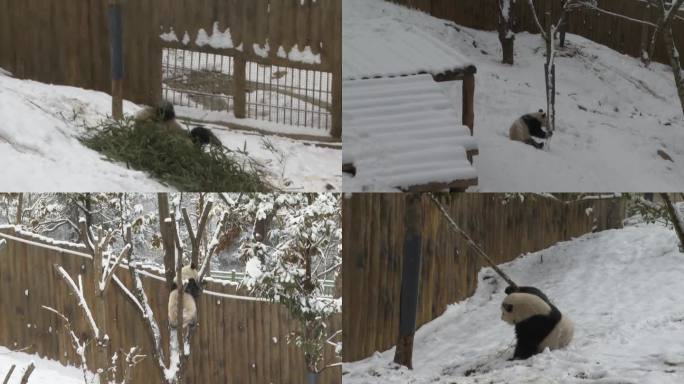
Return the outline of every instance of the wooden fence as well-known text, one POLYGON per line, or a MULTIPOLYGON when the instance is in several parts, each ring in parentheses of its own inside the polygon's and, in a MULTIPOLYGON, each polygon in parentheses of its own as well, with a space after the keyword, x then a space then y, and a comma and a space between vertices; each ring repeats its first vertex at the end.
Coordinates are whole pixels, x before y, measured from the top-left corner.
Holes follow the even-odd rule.
MULTIPOLYGON (((161 99, 162 73, 162 44, 161 33, 173 30, 182 42, 186 30, 190 39, 187 47, 200 49, 195 43, 200 28, 211 36, 215 22, 222 33, 229 27, 234 46, 241 49, 215 49, 205 46, 202 51, 219 52, 249 61, 329 72, 333 74, 333 137, 341 136, 341 0, 144 0, 146 1, 123 1, 124 37, 124 98, 140 103, 153 104, 161 99), (283 59, 278 53, 280 47, 288 54, 296 45, 300 51, 309 46, 313 54, 320 55, 320 63, 309 64, 283 59), (262 47, 268 44, 270 48, 269 54, 255 51, 254 45, 262 47)), ((107 92, 111 91, 109 35, 107 13, 108 2, 99 0, 0 0, 0 67, 10 71, 18 78, 28 78, 42 82, 69 85, 107 92)))
MULTIPOLYGON (((343 288, 343 331, 344 361, 356 361, 392 347, 396 341, 398 333, 400 288, 403 254, 405 194, 355 194, 343 202, 343 274, 345 281, 343 288)), ((498 263, 508 262, 524 253, 539 250, 561 241, 590 232, 594 226, 599 230, 621 227, 624 214, 624 205, 621 200, 598 200, 567 204, 543 198, 521 202, 517 200, 503 204, 500 195, 486 194, 453 194, 447 208, 457 223, 498 263), (587 214, 587 208, 592 208, 591 214, 587 214)), ((422 265, 417 326, 422 325, 442 314, 447 305, 468 297, 475 292, 478 272, 484 265, 481 260, 462 240, 448 229, 447 224, 428 196, 423 196, 422 265)))
MULTIPOLYGON (((570 14, 568 32, 579 35, 634 57, 641 57, 641 48, 642 34, 646 32, 653 33, 653 28, 634 22, 589 10, 581 10, 570 14)), ((498 0, 387 0, 389 1, 418 9, 437 17, 453 21, 467 27, 486 30, 496 30, 498 21, 498 0)), ((657 19, 657 11, 652 7, 647 9, 647 4, 640 0, 599 0, 599 6, 604 9, 638 19, 646 19, 654 23, 657 19)), ((515 31, 539 32, 535 23, 527 0, 517 0, 512 6, 512 13, 517 21, 515 31)), ((545 25, 545 12, 548 1, 552 1, 553 13, 552 20, 557 20, 560 13, 560 0, 534 0, 535 5, 543 25, 545 25)), ((669 64, 669 60, 664 46, 661 42, 657 47, 653 60, 669 64)), ((676 19, 673 23, 673 33, 675 37, 684 36, 684 20, 676 19)), ((676 39, 679 51, 684 53, 684 39, 676 39)))
MULTIPOLYGON (((305 366, 303 354, 296 346, 287 342, 288 335, 297 325, 282 306, 247 297, 225 297, 220 294, 236 294, 233 288, 210 283, 207 290, 218 293, 205 292, 199 302, 199 327, 192 340, 192 353, 188 366, 187 383, 302 384, 305 380, 305 366)), ((0 254, 0 344, 13 349, 28 347, 27 352, 74 365, 80 362, 59 320, 53 315, 41 309, 42 305, 54 307, 71 319, 78 335, 86 338, 88 327, 75 299, 62 280, 55 275, 53 265, 60 264, 74 277, 81 273, 88 302, 93 298, 87 294, 93 292, 91 262, 87 259, 83 248, 49 245, 31 236, 17 234, 12 229, 2 229, 0 236, 7 239, 8 245, 0 254)), ((110 337, 112 351, 139 346, 149 355, 150 345, 145 328, 138 312, 113 283, 107 294, 108 326, 106 331, 110 337)), ((161 328, 163 340, 168 340, 168 328, 165 320, 167 295, 164 281, 150 277, 143 280, 153 310, 161 328)), ((161 383, 151 355, 135 368, 133 383, 161 383)), ((325 370, 320 379, 320 384, 341 384, 341 370, 336 367, 325 370)), ((117 274, 127 286, 131 286, 128 271, 120 270, 117 274)), ((342 318, 335 318, 331 325, 332 329, 339 329, 342 318)), ((332 348, 327 348, 326 353, 329 362, 334 361, 332 348)), ((88 361, 95 361, 91 350, 88 361)))

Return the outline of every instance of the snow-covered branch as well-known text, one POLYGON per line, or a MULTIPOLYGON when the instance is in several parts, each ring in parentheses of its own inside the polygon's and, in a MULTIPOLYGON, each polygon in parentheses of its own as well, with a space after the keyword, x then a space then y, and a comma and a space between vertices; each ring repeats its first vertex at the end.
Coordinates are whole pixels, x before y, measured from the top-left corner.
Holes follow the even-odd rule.
POLYGON ((83 294, 82 288, 77 287, 74 281, 68 273, 60 265, 56 264, 54 266, 59 277, 60 277, 66 282, 68 287, 77 298, 79 307, 81 307, 87 320, 93 336, 96 339, 101 340, 102 336, 88 305, 83 294))
POLYGON ((121 251, 119 255, 114 262, 110 266, 105 265, 105 270, 100 281, 100 291, 105 292, 107 289, 113 276, 115 275, 116 269, 120 264, 125 256, 132 250, 132 245, 128 242, 121 251))
POLYGON ((217 225, 209 245, 208 249, 198 273, 199 277, 199 283, 201 284, 204 278, 210 270, 210 262, 212 257, 215 253, 221 243, 221 237, 223 233, 223 228, 229 217, 228 213, 224 212, 219 221, 217 225))

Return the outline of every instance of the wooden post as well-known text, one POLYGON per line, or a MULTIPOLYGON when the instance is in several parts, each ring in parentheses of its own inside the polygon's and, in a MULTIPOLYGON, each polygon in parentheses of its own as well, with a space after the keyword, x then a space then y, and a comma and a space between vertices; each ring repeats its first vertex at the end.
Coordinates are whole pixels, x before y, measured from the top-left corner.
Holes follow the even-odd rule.
POLYGON ((421 194, 415 193, 405 195, 406 202, 405 223, 406 228, 404 240, 404 249, 400 298, 399 336, 396 347, 394 362, 412 369, 412 357, 413 341, 415 332, 417 315, 420 283, 422 253, 421 252, 422 240, 421 236, 422 220, 421 194))
POLYGON ((124 70, 123 65, 123 32, 122 13, 120 0, 109 0, 109 28, 110 34, 111 56, 112 96, 112 117, 118 121, 123 118, 123 74, 124 70))
POLYGON ((475 79, 476 67, 469 67, 464 75, 462 89, 462 123, 470 128, 471 136, 474 132, 474 120, 475 116, 474 107, 475 79))
POLYGON ((342 82, 341 71, 337 72, 333 72, 332 91, 332 120, 331 137, 341 140, 342 138, 342 82))
POLYGON ((233 97, 234 115, 238 118, 246 118, 246 63, 244 58, 237 56, 234 59, 233 90, 233 97))

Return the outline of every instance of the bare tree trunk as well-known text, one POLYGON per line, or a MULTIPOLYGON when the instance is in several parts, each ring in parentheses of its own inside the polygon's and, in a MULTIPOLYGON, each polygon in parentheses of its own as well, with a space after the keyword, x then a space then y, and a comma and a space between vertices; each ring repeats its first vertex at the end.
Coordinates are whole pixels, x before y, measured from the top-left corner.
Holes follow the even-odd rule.
POLYGON ((21 384, 27 384, 29 379, 35 368, 35 367, 34 363, 30 363, 30 364, 25 371, 23 377, 22 375, 21 384))
POLYGON ((684 78, 682 74, 682 69, 679 55, 675 43, 672 30, 671 23, 663 27, 663 37, 670 61, 679 98, 683 114, 684 112, 684 78))
POLYGON ((158 193, 158 207, 160 231, 164 253, 165 277, 167 288, 170 292, 172 286, 175 273, 174 267, 175 265, 175 254, 174 235, 170 231, 171 226, 165 225, 165 219, 170 218, 169 207, 168 193, 158 193))
POLYGON ((400 298, 400 314, 399 331, 394 362, 412 369, 412 362, 413 342, 415 333, 419 293, 422 255, 421 251, 422 243, 421 233, 422 225, 422 217, 421 194, 409 194, 405 196, 406 202, 405 224, 406 228, 404 243, 404 250, 400 298))
POLYGON ((679 247, 684 253, 684 219, 681 214, 677 211, 677 207, 675 205, 672 201, 667 193, 661 193, 661 196, 665 204, 669 215, 680 242, 679 247))
POLYGON ((4 381, 3 379, 3 384, 8 384, 11 377, 16 367, 16 365, 12 365, 10 368, 10 369, 5 377, 4 381))
POLYGON ((21 225, 22 221, 23 211, 23 197, 24 197, 23 193, 19 193, 18 198, 17 206, 16 219, 16 225, 21 225))
POLYGON ((503 63, 513 65, 514 63, 514 47, 515 35, 513 31, 513 23, 514 25, 513 14, 511 8, 515 0, 499 0, 498 4, 499 6, 499 10, 498 31, 503 53, 503 63))

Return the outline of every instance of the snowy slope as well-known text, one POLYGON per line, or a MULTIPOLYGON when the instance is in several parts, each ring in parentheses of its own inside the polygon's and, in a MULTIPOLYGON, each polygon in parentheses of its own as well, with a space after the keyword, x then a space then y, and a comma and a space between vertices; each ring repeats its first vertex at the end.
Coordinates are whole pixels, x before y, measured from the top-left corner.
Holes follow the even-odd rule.
MULTIPOLYGON (((367 25, 369 31, 376 24, 386 25, 393 21, 421 29, 459 51, 477 66, 476 85, 475 135, 479 142, 480 154, 474 161, 479 177, 479 191, 636 191, 651 190, 676 191, 684 189, 684 120, 678 101, 670 67, 655 63, 647 70, 637 60, 575 35, 568 35, 568 45, 557 60, 557 130, 548 152, 536 150, 529 146, 508 140, 508 130, 512 122, 519 116, 545 107, 543 64, 545 59, 541 37, 524 33, 516 36, 516 65, 512 67, 500 63, 500 46, 497 33, 473 30, 380 0, 344 0, 344 26, 367 25), (665 160, 658 155, 659 150, 665 151, 674 161, 665 160)), ((455 105, 461 105, 461 83, 445 84, 455 105)))
POLYGON ((684 382, 684 255, 678 251, 676 234, 672 231, 658 225, 638 225, 622 229, 587 235, 517 259, 501 267, 520 285, 533 285, 545 292, 561 311, 575 321, 575 338, 567 349, 542 353, 524 361, 507 361, 513 354, 515 330, 500 319, 500 305, 504 297, 505 283, 488 268, 480 272, 478 288, 473 297, 449 307, 443 315, 419 329, 416 336, 413 360, 414 372, 392 365, 394 349, 359 362, 344 365, 344 382, 350 384, 377 383, 579 383, 663 384, 684 382))
POLYGON ((8 384, 19 384, 27 366, 32 363, 35 365, 35 369, 31 375, 28 382, 31 384, 44 384, 48 383, 71 384, 83 384, 83 378, 82 372, 79 368, 62 366, 59 362, 43 359, 37 356, 19 352, 14 352, 3 347, 0 347, 0 378, 4 379, 12 365, 17 365, 8 384))
MULTIPOLYGON (((8 192, 53 191, 156 191, 169 189, 141 172, 130 170, 123 166, 105 160, 96 152, 84 147, 76 138, 82 132, 78 125, 84 120, 95 125, 111 108, 111 98, 103 93, 71 87, 49 85, 37 82, 19 80, 0 74, 0 163, 2 167, 0 179, 0 190, 8 192)), ((125 113, 135 113, 139 107, 127 102, 124 106, 125 113)))
MULTIPOLYGON (((170 189, 142 172, 127 169, 125 165, 113 163, 104 159, 100 154, 85 147, 77 139, 83 132, 83 123, 94 125, 103 119, 111 109, 111 97, 104 93, 71 87, 50 85, 27 80, 19 80, 0 73, 0 165, 0 190, 9 192, 52 191, 125 191, 150 192, 170 189)), ((314 146, 309 143, 280 137, 259 135, 248 132, 214 129, 217 135, 228 148, 246 150, 253 159, 262 164, 269 176, 269 182, 284 191, 323 192, 330 190, 341 190, 342 179, 341 164, 341 150, 314 146), (264 139, 270 143, 270 150, 264 147, 264 139)), ((140 108, 131 102, 124 102, 124 113, 135 114, 140 108)), ((183 114, 183 109, 179 107, 179 114, 183 114)))

